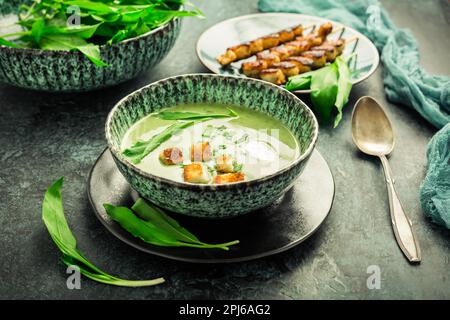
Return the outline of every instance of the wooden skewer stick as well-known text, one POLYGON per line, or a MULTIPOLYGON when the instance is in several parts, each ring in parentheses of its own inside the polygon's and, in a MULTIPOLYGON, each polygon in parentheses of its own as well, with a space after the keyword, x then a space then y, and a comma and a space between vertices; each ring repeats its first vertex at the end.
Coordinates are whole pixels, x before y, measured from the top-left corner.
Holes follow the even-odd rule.
POLYGON ((354 41, 360 40, 359 39, 359 37, 358 36, 354 36, 354 37, 348 39, 344 39, 346 45, 354 41))
POLYGON ((333 30, 327 35, 330 35, 337 32, 341 31, 345 31, 345 27, 341 26, 335 29, 333 27, 333 30))
POLYGON ((315 29, 316 28, 316 24, 312 24, 314 23, 307 25, 303 27, 304 31, 306 29, 312 28, 315 29))

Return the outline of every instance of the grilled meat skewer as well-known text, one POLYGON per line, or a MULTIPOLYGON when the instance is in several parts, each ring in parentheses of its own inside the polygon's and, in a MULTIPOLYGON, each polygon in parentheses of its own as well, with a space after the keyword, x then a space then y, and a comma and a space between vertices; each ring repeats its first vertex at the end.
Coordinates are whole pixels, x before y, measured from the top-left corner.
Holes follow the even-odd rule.
POLYGON ((306 57, 298 56, 289 57, 289 58, 285 60, 296 65, 299 71, 299 74, 311 71, 313 67, 314 62, 312 58, 306 57))
POLYGON ((217 57, 217 61, 224 66, 229 64, 235 61, 247 58, 254 54, 262 51, 266 49, 272 48, 288 41, 292 40, 296 37, 302 36, 304 29, 302 25, 297 25, 297 26, 290 28, 282 30, 280 32, 264 36, 254 40, 244 43, 228 48, 224 54, 217 57))
MULTIPOLYGON (((282 77, 273 69, 278 69, 283 73, 284 78, 303 73, 325 66, 326 62, 333 62, 338 55, 342 54, 346 43, 353 41, 353 39, 347 40, 340 39, 338 40, 326 41, 321 45, 316 47, 312 47, 308 50, 300 53, 300 55, 290 56, 278 62, 275 57, 281 58, 274 53, 259 53, 258 56, 264 62, 269 61, 266 57, 272 57, 271 64, 266 67, 271 69, 270 72, 264 74, 264 80, 279 84, 280 82, 284 83, 282 77)), ((248 62, 244 63, 242 67, 245 75, 253 77, 263 77, 260 64, 255 64, 256 61, 248 62), (258 70, 252 70, 254 64, 258 66, 258 70)), ((278 48, 276 52, 287 53, 278 48)))

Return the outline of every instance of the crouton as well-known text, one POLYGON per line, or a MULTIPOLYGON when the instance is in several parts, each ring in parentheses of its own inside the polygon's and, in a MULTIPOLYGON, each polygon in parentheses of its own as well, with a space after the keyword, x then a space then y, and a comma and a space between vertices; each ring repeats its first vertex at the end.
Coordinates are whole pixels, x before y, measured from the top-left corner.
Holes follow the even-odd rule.
POLYGON ((205 184, 209 182, 210 180, 210 176, 207 168, 203 163, 199 162, 195 162, 184 166, 184 170, 183 174, 184 178, 184 181, 192 183, 200 183, 205 184))
POLYGON ((179 164, 183 162, 183 155, 181 149, 174 147, 172 148, 167 148, 162 151, 159 155, 159 157, 160 161, 166 165, 172 165, 179 164))
POLYGON ((232 183, 242 181, 246 180, 245 179, 245 174, 242 172, 236 172, 234 173, 229 173, 218 175, 214 177, 214 183, 217 184, 221 184, 232 183))
POLYGON ((191 147, 191 161, 199 162, 202 161, 207 161, 211 160, 212 156, 212 149, 209 143, 210 142, 200 142, 202 143, 192 144, 191 147))
POLYGON ((222 155, 216 158, 216 164, 215 166, 217 171, 223 173, 230 173, 234 171, 233 158, 227 155, 222 155))

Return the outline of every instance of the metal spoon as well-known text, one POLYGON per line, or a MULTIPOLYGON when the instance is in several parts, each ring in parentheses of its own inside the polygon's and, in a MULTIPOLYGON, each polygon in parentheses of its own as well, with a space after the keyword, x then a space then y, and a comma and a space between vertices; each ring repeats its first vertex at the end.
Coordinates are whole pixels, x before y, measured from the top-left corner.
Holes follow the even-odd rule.
POLYGON ((364 96, 357 101, 354 108, 352 116, 352 137, 355 144, 363 153, 379 157, 383 167, 388 190, 391 218, 393 228, 397 242, 403 252, 410 262, 421 262, 421 251, 415 234, 412 227, 412 223, 406 215, 396 192, 394 185, 395 181, 392 177, 392 173, 386 155, 391 153, 394 147, 394 135, 392 126, 386 114, 383 109, 376 100, 368 96, 364 96))

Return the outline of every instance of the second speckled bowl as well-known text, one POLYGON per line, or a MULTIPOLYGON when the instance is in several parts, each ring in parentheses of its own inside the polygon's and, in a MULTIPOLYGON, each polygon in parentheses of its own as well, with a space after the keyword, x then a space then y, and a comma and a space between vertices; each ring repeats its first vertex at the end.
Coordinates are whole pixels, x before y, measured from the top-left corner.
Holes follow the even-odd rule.
MULTIPOLYGON (((173 46, 179 34, 182 19, 175 18, 164 25, 145 34, 122 41, 116 44, 100 46, 100 53, 103 61, 111 65, 106 67, 98 67, 78 51, 46 50, 27 48, 13 48, 0 45, 0 81, 16 86, 26 88, 44 91, 59 92, 77 92, 88 91, 118 84, 133 78, 142 72, 149 69, 161 61, 167 54, 173 46)), ((3 4, 0 0, 0 18, 16 12, 21 1, 7 0, 3 4)))
POLYGON ((241 215, 271 204, 292 186, 307 162, 315 145, 318 133, 318 122, 311 110, 297 97, 284 89, 272 84, 258 80, 208 74, 194 74, 173 77, 156 82, 132 93, 120 101, 111 111, 106 122, 106 137, 108 146, 119 169, 129 183, 140 195, 159 206, 178 213, 205 218, 221 218, 241 215), (131 163, 121 152, 121 142, 126 131, 135 123, 147 115, 165 108, 188 103, 216 103, 240 106, 264 112, 279 120, 291 130, 300 143, 301 155, 291 164, 275 173, 258 179, 224 185, 201 185, 178 182, 144 172, 131 163))

